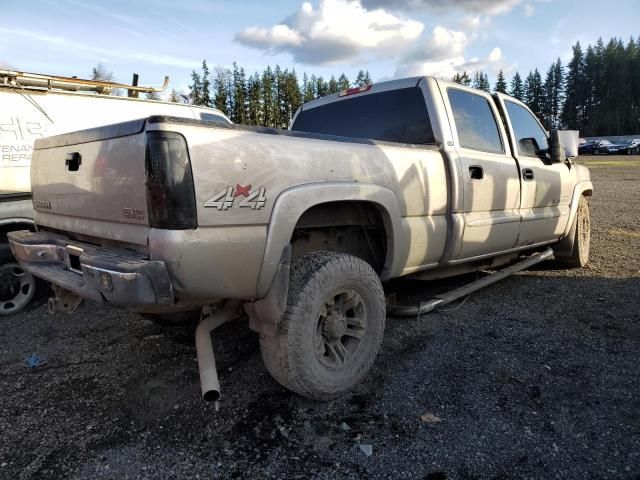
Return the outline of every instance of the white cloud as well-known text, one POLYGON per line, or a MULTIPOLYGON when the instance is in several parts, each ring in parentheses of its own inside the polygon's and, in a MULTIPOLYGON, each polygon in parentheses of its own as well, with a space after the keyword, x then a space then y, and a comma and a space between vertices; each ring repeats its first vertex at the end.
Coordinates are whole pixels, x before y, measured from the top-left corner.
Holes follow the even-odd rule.
POLYGON ((481 15, 467 15, 459 22, 460 26, 466 30, 475 30, 479 28, 481 24, 481 15))
POLYGON ((502 57, 502 52, 500 48, 499 47, 495 47, 490 53, 488 57, 489 62, 495 63, 496 62, 500 61, 502 57))
POLYGON ((535 12, 535 8, 530 4, 525 4, 524 6, 524 10, 525 16, 529 17, 533 15, 535 12))
POLYGON ((479 13, 489 15, 496 15, 503 14, 508 12, 522 0, 362 0, 363 5, 368 8, 385 8, 390 10, 403 11, 429 10, 444 11, 449 10, 453 7, 468 12, 479 13))
POLYGON ((367 10, 359 1, 345 0, 322 0, 316 9, 310 2, 303 3, 299 10, 279 24, 271 27, 252 26, 244 29, 236 34, 235 38, 239 43, 271 53, 287 52, 292 54, 295 61, 310 64, 324 64, 352 60, 366 53, 371 53, 379 57, 384 57, 399 53, 419 37, 424 27, 421 22, 396 16, 381 9, 367 10))
POLYGON ((262 48, 266 46, 273 48, 296 47, 301 45, 304 41, 303 37, 296 31, 291 29, 286 25, 280 24, 269 28, 258 27, 256 26, 246 28, 236 36, 240 42, 258 48, 262 48))
POLYGON ((426 42, 407 55, 406 61, 421 61, 438 62, 448 58, 457 57, 463 53, 465 47, 470 40, 464 32, 448 29, 442 26, 436 26, 433 30, 431 35, 426 42))
POLYGON ((469 72, 482 71, 489 72, 495 74, 501 69, 507 74, 513 70, 513 65, 508 64, 503 61, 502 52, 499 47, 495 47, 485 58, 479 58, 475 57, 467 59, 462 55, 453 56, 439 60, 415 61, 406 63, 397 67, 395 74, 396 77, 404 77, 411 76, 428 75, 446 79, 450 79, 457 73, 465 71, 469 72))

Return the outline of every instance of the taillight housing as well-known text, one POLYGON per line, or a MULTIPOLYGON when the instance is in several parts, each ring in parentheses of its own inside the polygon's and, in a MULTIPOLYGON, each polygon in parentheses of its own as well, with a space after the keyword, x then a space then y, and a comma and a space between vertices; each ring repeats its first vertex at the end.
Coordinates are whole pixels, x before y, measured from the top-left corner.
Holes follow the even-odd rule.
POLYGON ((185 138, 180 133, 160 131, 148 131, 146 139, 147 206, 150 226, 155 228, 179 230, 197 228, 196 204, 193 178, 188 149, 185 138))

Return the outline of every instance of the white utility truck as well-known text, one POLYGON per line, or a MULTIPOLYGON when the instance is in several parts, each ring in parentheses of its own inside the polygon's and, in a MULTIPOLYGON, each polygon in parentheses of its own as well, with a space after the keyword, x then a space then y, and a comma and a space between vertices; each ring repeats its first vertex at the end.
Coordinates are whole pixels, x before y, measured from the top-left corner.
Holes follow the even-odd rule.
POLYGON ((30 167, 34 141, 39 138, 159 114, 209 121, 230 122, 222 113, 214 109, 160 101, 155 101, 137 98, 137 94, 163 91, 168 83, 168 76, 161 88, 146 87, 108 82, 4 70, 0 70, 0 315, 12 314, 26 308, 46 286, 19 267, 11 255, 6 235, 9 231, 31 228, 33 224, 30 177, 30 167), (108 93, 125 88, 130 96, 113 96, 108 93))

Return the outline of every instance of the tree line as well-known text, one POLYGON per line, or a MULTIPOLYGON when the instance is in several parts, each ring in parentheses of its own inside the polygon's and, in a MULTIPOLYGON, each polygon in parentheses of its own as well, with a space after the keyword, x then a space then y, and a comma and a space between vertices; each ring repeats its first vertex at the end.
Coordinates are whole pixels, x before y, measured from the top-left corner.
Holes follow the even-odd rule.
MULTIPOLYGON (((526 103, 548 129, 559 128, 580 130, 582 136, 598 136, 640 133, 640 36, 637 41, 631 38, 626 45, 621 39, 613 38, 606 44, 600 38, 594 46, 590 45, 584 50, 578 41, 573 47, 573 57, 565 67, 559 58, 550 65, 544 76, 537 68, 522 77, 518 71, 508 80, 501 70, 492 89, 487 74, 481 70, 472 74, 465 72, 455 74, 453 81, 489 92, 507 93, 526 103)), ((204 60, 200 72, 192 71, 189 95, 182 98, 174 89, 169 96, 170 101, 188 101, 195 105, 212 106, 222 111, 235 123, 281 128, 287 128, 296 110, 302 103, 352 87, 365 85, 372 82, 369 73, 361 70, 352 82, 344 73, 326 80, 321 76, 303 74, 300 82, 295 70, 267 66, 263 72, 249 75, 234 62, 231 69, 216 67, 212 73, 204 60)))
MULTIPOLYGON (((303 74, 301 83, 295 70, 282 69, 278 64, 273 68, 269 66, 262 72, 247 76, 244 68, 240 67, 234 62, 231 69, 216 67, 212 73, 205 59, 200 72, 193 71, 189 88, 188 101, 195 105, 215 107, 227 115, 234 123, 279 128, 287 128, 299 106, 305 102, 355 86, 363 86, 371 83, 369 71, 360 71, 352 83, 343 72, 337 79, 334 75, 327 81, 321 76, 303 74)), ((179 94, 174 89, 169 96, 169 101, 181 101, 179 94)))

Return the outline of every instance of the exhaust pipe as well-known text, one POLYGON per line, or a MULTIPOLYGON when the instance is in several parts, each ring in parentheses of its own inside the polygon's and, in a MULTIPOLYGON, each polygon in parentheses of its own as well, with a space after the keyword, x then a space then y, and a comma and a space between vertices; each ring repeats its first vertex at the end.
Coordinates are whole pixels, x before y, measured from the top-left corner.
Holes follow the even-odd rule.
POLYGON ((196 329, 195 339, 202 394, 203 399, 208 402, 217 401, 220 397, 220 388, 211 338, 211 332, 218 327, 234 318, 241 302, 237 300, 228 300, 223 306, 212 314, 205 316, 196 329))

